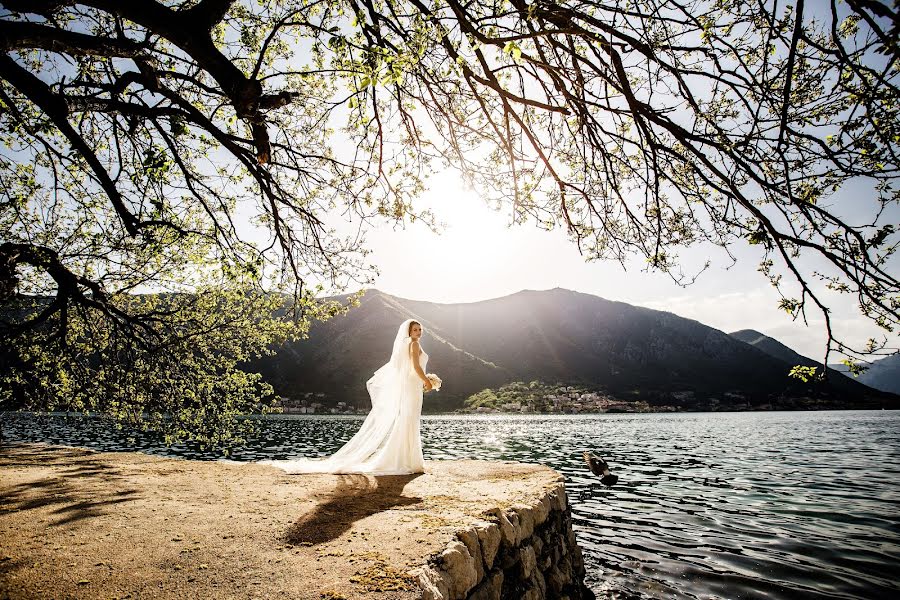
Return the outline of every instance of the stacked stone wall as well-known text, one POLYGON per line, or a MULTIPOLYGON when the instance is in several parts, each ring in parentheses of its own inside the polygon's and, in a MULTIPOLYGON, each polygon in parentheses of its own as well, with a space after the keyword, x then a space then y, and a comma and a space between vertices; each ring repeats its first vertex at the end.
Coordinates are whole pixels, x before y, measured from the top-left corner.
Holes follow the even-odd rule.
POLYGON ((440 553, 434 556, 417 573, 424 600, 523 600, 562 599, 579 600, 595 597, 584 585, 585 571, 581 552, 571 526, 571 512, 564 485, 561 481, 556 488, 551 490, 533 505, 515 505, 505 509, 493 509, 485 513, 483 521, 456 533, 456 539, 440 553))

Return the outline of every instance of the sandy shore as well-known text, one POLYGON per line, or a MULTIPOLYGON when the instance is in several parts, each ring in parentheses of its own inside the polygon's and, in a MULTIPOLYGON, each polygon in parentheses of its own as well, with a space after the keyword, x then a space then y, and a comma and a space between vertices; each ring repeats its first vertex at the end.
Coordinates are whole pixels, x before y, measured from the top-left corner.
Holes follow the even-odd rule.
POLYGON ((459 529, 477 521, 491 508, 531 502, 558 484, 559 474, 539 465, 477 461, 428 461, 425 474, 415 476, 289 475, 271 466, 183 460, 126 452, 109 453, 40 444, 19 444, 0 447, 0 598, 312 598, 418 598, 418 585, 407 573, 447 546, 459 529))

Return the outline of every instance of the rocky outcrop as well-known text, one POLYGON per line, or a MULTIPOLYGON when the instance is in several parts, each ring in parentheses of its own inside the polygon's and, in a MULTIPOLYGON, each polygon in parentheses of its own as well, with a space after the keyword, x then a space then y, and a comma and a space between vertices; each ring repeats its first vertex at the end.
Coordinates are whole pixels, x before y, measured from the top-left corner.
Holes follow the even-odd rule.
POLYGON ((564 484, 560 481, 557 486, 532 505, 517 504, 504 509, 494 508, 485 512, 483 521, 458 532, 455 539, 442 551, 430 557, 428 564, 415 571, 425 600, 485 600, 510 599, 537 600, 547 598, 594 598, 593 594, 584 584, 585 571, 581 553, 571 526, 571 509, 568 503, 564 484))

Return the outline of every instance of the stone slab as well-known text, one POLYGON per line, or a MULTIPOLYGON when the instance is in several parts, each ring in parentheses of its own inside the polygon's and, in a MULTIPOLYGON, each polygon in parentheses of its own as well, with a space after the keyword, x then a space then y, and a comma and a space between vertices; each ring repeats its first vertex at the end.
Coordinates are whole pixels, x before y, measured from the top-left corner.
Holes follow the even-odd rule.
POLYGON ((268 465, 168 458, 133 452, 103 452, 42 444, 13 444, 0 447, 0 598, 299 598, 303 599, 418 598, 422 594, 415 571, 448 548, 461 530, 483 527, 489 513, 540 504, 563 481, 558 473, 542 465, 480 461, 427 461, 425 474, 404 476, 337 475, 290 475, 268 465))

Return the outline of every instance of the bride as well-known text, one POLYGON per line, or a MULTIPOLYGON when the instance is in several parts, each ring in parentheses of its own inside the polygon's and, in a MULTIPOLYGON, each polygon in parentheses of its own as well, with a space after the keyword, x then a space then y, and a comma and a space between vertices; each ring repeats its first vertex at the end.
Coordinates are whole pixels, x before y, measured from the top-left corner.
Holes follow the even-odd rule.
POLYGON ((332 456, 317 459, 265 460, 259 463, 273 465, 291 473, 368 473, 381 475, 423 473, 424 469, 420 432, 420 417, 424 392, 433 388, 425 372, 428 356, 421 348, 419 341, 423 332, 421 323, 408 318, 400 325, 394 340, 390 360, 378 369, 366 384, 373 406, 358 432, 332 456))

